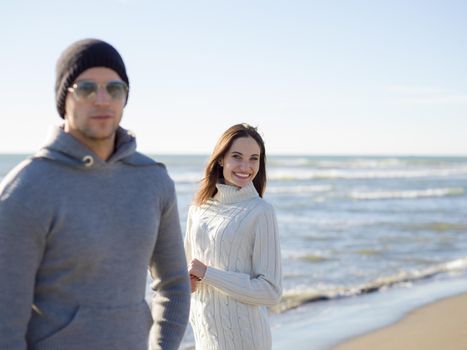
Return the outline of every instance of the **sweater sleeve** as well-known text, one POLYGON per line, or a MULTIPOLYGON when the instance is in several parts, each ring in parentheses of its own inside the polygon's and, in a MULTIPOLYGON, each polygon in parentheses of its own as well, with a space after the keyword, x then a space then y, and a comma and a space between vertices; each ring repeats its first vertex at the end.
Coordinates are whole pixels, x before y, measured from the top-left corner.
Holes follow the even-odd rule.
POLYGON ((282 274, 280 248, 278 229, 276 217, 272 207, 268 207, 260 215, 256 226, 252 259, 252 271, 251 275, 237 272, 221 270, 208 266, 203 282, 212 285, 226 294, 244 303, 250 304, 271 306, 277 304, 280 300, 282 293, 282 274))
POLYGON ((0 349, 26 349, 26 336, 27 328, 31 315, 34 294, 35 278, 45 247, 45 238, 44 229, 35 218, 35 212, 24 205, 22 201, 18 201, 12 188, 12 193, 0 188, 0 286, 0 343, 0 349))
POLYGON ((150 266, 151 274, 154 280, 152 287, 154 291, 152 305, 153 324, 150 334, 150 349, 178 349, 185 331, 188 320, 190 301, 190 291, 189 282, 181 232, 173 182, 171 182, 170 195, 161 215, 158 236, 150 266))

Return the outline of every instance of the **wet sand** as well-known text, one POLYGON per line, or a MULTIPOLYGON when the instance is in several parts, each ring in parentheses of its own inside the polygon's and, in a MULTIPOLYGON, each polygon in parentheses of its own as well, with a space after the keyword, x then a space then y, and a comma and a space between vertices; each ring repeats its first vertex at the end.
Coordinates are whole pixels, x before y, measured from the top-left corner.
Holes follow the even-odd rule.
POLYGON ((392 350, 396 349, 401 350, 438 350, 442 349, 457 350, 467 350, 467 293, 449 298, 433 303, 411 312, 396 323, 392 325, 364 335, 359 337, 353 338, 337 346, 332 350, 392 350))

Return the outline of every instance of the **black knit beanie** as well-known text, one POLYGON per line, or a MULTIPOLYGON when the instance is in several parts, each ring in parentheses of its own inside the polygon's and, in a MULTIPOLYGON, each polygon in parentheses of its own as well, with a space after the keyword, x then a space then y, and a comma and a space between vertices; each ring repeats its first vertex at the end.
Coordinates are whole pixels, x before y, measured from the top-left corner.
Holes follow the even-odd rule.
POLYGON ((63 52, 57 62, 56 69, 56 82, 55 86, 56 104, 59 115, 64 119, 65 113, 65 104, 68 88, 73 84, 75 80, 81 73, 87 69, 95 67, 106 67, 115 71, 120 77, 124 81, 129 85, 129 81, 126 72, 124 63, 120 55, 114 47, 103 41, 96 39, 84 39, 74 43, 63 52))

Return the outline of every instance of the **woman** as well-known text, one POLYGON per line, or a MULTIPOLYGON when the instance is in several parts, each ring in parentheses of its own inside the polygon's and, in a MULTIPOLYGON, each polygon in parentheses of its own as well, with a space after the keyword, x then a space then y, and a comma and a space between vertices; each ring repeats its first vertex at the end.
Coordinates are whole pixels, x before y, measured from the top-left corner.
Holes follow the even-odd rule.
POLYGON ((196 348, 205 350, 214 349, 271 349, 271 337, 266 307, 279 303, 282 291, 282 276, 279 240, 276 218, 272 206, 262 199, 266 184, 265 151, 264 143, 256 129, 246 124, 239 124, 233 126, 224 132, 213 151, 205 170, 205 176, 189 211, 185 241, 185 247, 192 288, 192 296, 190 320, 195 336, 196 348))

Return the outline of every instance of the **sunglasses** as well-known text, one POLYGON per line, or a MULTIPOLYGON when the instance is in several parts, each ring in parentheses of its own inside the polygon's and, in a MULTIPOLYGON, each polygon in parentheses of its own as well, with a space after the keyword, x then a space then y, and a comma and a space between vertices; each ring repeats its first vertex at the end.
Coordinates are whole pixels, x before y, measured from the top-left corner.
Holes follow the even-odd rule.
POLYGON ((110 97, 114 100, 120 100, 126 98, 128 93, 128 86, 125 82, 121 81, 109 81, 103 84, 99 84, 91 80, 82 80, 77 82, 67 89, 74 95, 77 100, 92 100, 96 98, 98 91, 101 86, 105 88, 105 90, 110 97))

